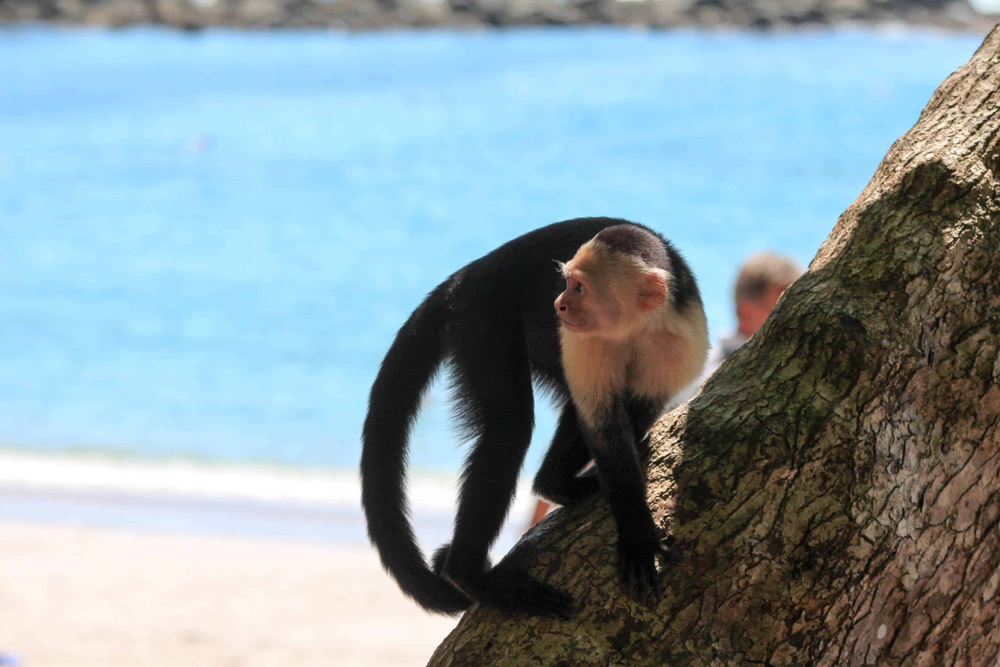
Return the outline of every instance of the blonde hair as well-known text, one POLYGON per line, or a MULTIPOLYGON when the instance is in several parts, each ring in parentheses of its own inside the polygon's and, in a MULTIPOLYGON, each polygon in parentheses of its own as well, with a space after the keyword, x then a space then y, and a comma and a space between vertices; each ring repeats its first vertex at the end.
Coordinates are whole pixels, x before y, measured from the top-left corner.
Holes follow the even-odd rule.
POLYGON ((735 285, 734 293, 735 301, 758 301, 763 299, 768 290, 775 287, 784 290, 794 282, 803 272, 801 265, 793 259, 773 252, 760 252, 748 257, 741 266, 735 285))

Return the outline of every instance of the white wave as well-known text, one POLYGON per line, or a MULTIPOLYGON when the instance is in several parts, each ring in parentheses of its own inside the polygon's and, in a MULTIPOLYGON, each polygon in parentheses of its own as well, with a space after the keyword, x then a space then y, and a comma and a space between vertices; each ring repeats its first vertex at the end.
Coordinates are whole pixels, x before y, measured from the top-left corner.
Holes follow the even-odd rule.
MULTIPOLYGON (((258 464, 205 462, 178 460, 155 461, 122 459, 100 454, 40 454, 17 451, 0 451, 0 485, 78 492, 171 496, 354 507, 360 507, 360 481, 356 471, 283 467, 258 464)), ((416 510, 453 511, 457 494, 458 475, 417 473, 411 475, 407 490, 411 507, 416 510)), ((513 512, 524 514, 530 511, 533 501, 527 481, 521 481, 513 512)))

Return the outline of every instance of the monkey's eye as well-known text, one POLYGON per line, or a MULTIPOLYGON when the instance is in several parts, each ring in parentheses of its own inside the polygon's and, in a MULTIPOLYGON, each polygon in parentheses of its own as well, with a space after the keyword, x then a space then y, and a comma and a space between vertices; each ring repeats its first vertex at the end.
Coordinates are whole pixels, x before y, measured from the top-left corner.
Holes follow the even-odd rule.
POLYGON ((577 293, 582 293, 583 291, 583 284, 580 282, 576 282, 573 288, 573 290, 577 293))

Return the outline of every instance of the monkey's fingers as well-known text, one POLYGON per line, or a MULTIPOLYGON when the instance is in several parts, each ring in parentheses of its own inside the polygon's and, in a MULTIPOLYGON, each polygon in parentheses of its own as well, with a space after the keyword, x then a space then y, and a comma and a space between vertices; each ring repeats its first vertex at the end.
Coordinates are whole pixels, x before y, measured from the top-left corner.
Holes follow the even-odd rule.
POLYGON ((683 554, 678 548, 663 548, 659 554, 662 561, 665 565, 675 565, 680 564, 683 560, 683 554))
POLYGON ((565 619, 569 619, 575 614, 576 610, 573 598, 564 592, 549 588, 542 590, 534 590, 522 598, 526 605, 526 610, 530 613, 539 613, 556 616, 565 619))
POLYGON ((660 603, 662 600, 662 587, 660 579, 660 575, 655 566, 655 560, 654 565, 650 573, 650 579, 652 598, 656 603, 660 603))
MULTIPOLYGON (((656 568, 656 558, 655 556, 649 574, 649 578, 652 596, 654 600, 658 603, 662 601, 662 586, 660 577, 660 573, 656 568)), ((681 559, 681 555, 679 551, 671 546, 665 546, 660 543, 656 556, 663 560, 663 564, 675 564, 679 563, 681 559)), ((669 544, 673 545, 673 539, 669 539, 669 544)))
POLYGON ((622 586, 627 595, 639 603, 645 605, 649 600, 658 602, 662 600, 662 587, 656 566, 654 553, 636 557, 620 556, 618 571, 622 586))
POLYGON ((683 560, 681 551, 676 545, 676 541, 672 534, 665 538, 659 545, 658 555, 664 565, 675 565, 679 563, 683 560))
POLYGON ((661 590, 659 576, 656 566, 655 555, 648 563, 644 564, 641 574, 641 584, 643 589, 642 602, 644 604, 648 601, 660 602, 661 598, 661 590))
POLYGON ((635 580, 634 571, 629 560, 620 554, 618 561, 617 573, 621 585, 626 594, 634 598, 635 584, 635 580))
POLYGON ((618 571, 619 580, 626 595, 644 605, 646 588, 643 578, 643 568, 635 557, 622 554, 619 558, 618 571))
POLYGON ((635 580, 634 599, 641 605, 646 605, 648 594, 650 588, 648 571, 644 566, 640 565, 635 570, 635 580))

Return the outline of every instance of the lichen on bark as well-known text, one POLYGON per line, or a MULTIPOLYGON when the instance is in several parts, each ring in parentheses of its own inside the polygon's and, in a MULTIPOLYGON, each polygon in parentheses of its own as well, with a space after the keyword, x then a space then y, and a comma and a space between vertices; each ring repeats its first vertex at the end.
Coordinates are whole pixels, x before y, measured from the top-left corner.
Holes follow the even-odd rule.
POLYGON ((623 596, 615 579, 615 527, 606 505, 599 497, 551 516, 516 547, 511 556, 524 559, 537 577, 573 593, 581 610, 572 620, 513 618, 475 606, 433 655, 430 665, 651 665, 994 666, 1000 654, 1000 252, 1000 29, 995 28, 971 60, 940 85, 914 127, 893 145, 867 187, 841 217, 804 276, 789 289, 759 333, 728 360, 689 403, 661 419, 654 430, 647 492, 654 516, 685 557, 663 569, 664 600, 644 608, 623 596))

